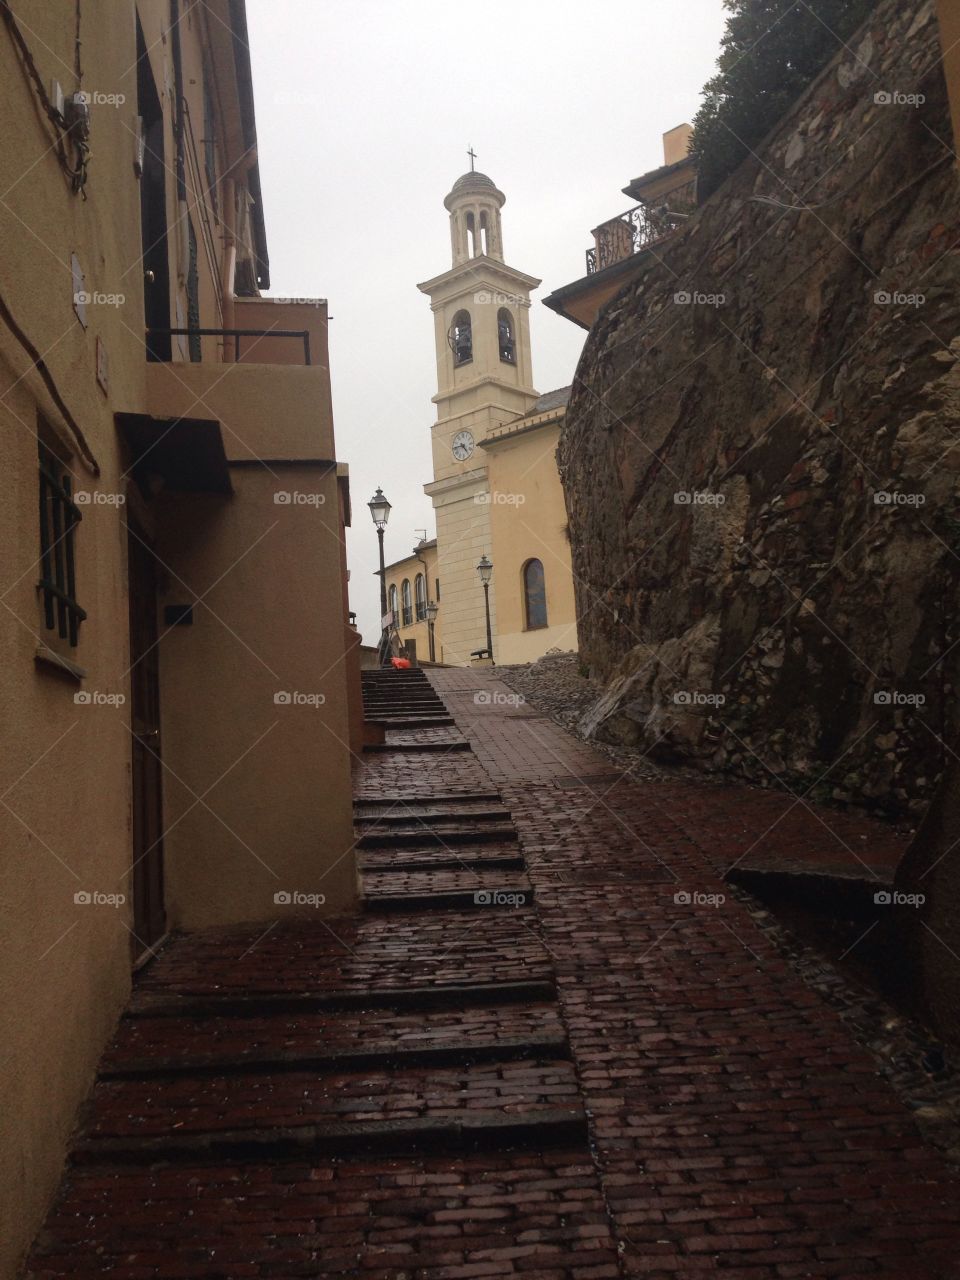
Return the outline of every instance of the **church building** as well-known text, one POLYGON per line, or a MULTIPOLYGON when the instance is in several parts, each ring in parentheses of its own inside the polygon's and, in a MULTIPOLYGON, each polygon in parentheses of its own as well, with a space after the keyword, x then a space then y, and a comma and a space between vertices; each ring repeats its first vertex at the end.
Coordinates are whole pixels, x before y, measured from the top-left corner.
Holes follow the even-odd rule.
MULTIPOLYGON (((534 387, 529 321, 530 295, 541 280, 505 264, 500 213, 506 198, 488 176, 472 169, 456 180, 444 203, 450 217, 452 266, 417 287, 431 299, 438 373, 437 417, 432 429, 433 480, 425 486, 436 511, 436 570, 429 581, 431 598, 441 591, 436 629, 437 660, 457 666, 486 660, 487 626, 485 593, 477 567, 484 557, 493 564, 488 593, 493 660, 500 664, 534 660, 551 649, 577 650, 577 633, 570 550, 556 450, 570 388, 540 394, 534 387)), ((404 560, 391 567, 388 583, 403 595, 404 560)))

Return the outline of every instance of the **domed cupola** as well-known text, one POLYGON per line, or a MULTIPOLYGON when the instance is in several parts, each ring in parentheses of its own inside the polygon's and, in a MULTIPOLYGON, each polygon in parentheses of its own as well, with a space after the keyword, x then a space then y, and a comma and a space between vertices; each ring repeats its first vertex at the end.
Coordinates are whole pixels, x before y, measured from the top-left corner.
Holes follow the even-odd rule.
POLYGON ((488 175, 472 169, 459 177, 443 202, 450 214, 453 266, 458 265, 474 257, 487 256, 503 262, 503 249, 500 210, 507 199, 488 175))

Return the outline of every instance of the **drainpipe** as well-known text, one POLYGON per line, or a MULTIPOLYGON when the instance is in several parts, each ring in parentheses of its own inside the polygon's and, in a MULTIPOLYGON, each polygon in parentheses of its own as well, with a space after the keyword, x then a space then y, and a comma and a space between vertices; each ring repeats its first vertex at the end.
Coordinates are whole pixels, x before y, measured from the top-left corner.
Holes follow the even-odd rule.
POLYGON ((176 189, 179 233, 178 285, 182 287, 185 283, 189 272, 189 244, 185 144, 184 89, 182 47, 180 27, 181 16, 179 0, 170 0, 171 42, 174 74, 175 114, 174 124, 176 189))

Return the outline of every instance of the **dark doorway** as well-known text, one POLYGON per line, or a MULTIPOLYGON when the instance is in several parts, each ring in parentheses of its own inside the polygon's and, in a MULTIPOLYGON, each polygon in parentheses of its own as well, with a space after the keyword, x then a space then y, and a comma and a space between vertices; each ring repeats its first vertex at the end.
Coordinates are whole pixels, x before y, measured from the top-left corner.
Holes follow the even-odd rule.
POLYGON ((162 776, 160 726, 159 662, 157 602, 157 561, 142 531, 131 523, 128 534, 131 686, 133 861, 132 883, 135 955, 139 957, 162 937, 166 930, 164 902, 162 776))
POLYGON ((154 361, 171 361, 171 338, 169 334, 154 332, 171 328, 163 114, 139 18, 137 24, 137 75, 138 109, 142 124, 143 158, 140 187, 142 249, 142 267, 144 279, 145 325, 147 332, 147 359, 154 361))

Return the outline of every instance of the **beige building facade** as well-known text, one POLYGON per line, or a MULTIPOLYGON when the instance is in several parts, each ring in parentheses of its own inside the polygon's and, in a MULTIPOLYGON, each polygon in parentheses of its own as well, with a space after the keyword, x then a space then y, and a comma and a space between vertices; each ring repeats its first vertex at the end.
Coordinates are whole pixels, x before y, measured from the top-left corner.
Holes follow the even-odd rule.
POLYGON ((452 264, 447 271, 417 286, 429 297, 434 315, 438 378, 437 419, 432 429, 433 480, 425 486, 436 513, 438 577, 441 588, 438 633, 442 632, 442 661, 465 666, 486 646, 485 598, 476 567, 484 555, 494 562, 489 601, 495 662, 530 661, 554 647, 577 648, 568 540, 555 452, 566 396, 563 391, 542 398, 534 386, 529 319, 531 293, 541 281, 504 263, 501 211, 506 198, 487 175, 471 170, 457 180, 444 202, 450 218, 452 264))
POLYGON ((361 739, 358 636, 348 623, 343 531, 350 518, 348 473, 335 455, 324 302, 280 303, 259 296, 270 285, 244 4, 217 0, 197 6, 162 0, 80 8, 52 0, 12 0, 0 28, 0 60, 8 123, 1 136, 0 423, 6 484, 0 511, 0 715, 5 730, 0 758, 0 936, 0 1277, 12 1276, 56 1185, 76 1108, 89 1089, 98 1056, 128 995, 133 964, 145 962, 172 929, 341 911, 356 899, 349 766, 361 739))

